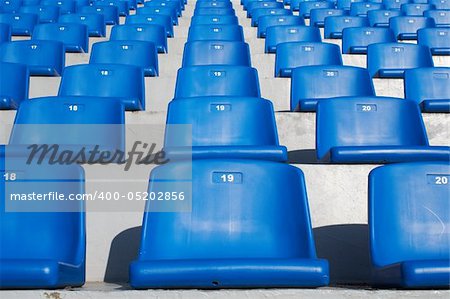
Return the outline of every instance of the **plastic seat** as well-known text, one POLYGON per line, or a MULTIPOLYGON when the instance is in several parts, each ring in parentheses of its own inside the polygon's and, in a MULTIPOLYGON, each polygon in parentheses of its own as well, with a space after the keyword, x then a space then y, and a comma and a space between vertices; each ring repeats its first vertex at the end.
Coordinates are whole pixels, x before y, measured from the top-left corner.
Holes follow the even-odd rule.
POLYGON ((450 157, 450 147, 444 146, 429 147, 426 131, 419 107, 414 101, 393 98, 369 97, 354 97, 350 98, 331 99, 320 101, 317 106, 316 121, 316 141, 317 159, 322 160, 328 160, 334 163, 392 163, 414 161, 431 161, 435 160, 448 161, 450 157))
POLYGON ((209 15, 203 15, 201 16, 193 16, 191 19, 191 26, 202 25, 239 25, 237 16, 231 16, 209 15))
POLYGON ((281 16, 292 15, 292 13, 290 10, 282 8, 257 8, 259 9, 255 9, 252 11, 251 26, 254 27, 258 27, 259 22, 259 18, 263 16, 269 16, 267 15, 274 16, 281 16))
POLYGON ((195 8, 194 11, 194 15, 198 16, 203 15, 235 15, 235 10, 232 8, 195 8))
POLYGON ((332 16, 325 18, 324 29, 324 37, 327 39, 338 39, 342 38, 342 32, 345 28, 362 27, 370 26, 366 17, 348 16, 332 16))
POLYGON ((275 77, 291 77, 292 70, 298 67, 313 65, 342 65, 342 59, 339 46, 334 44, 317 42, 290 42, 286 43, 282 43, 277 46, 275 65, 275 77))
POLYGON ((450 27, 450 9, 446 10, 433 10, 425 11, 423 16, 427 17, 432 18, 435 22, 436 27, 450 27))
POLYGON ((131 15, 126 18, 126 20, 125 24, 145 24, 149 25, 153 24, 162 26, 164 27, 166 31, 167 37, 174 37, 174 33, 172 20, 171 20, 170 16, 164 15, 131 15))
POLYGON ((9 63, 0 63, 0 109, 2 110, 17 109, 21 102, 28 99, 29 81, 29 72, 26 66, 21 64, 9 63))
POLYGON ((65 55, 64 46, 61 42, 55 41, 46 41, 29 40, 25 41, 17 41, 0 44, 0 58, 1 62, 19 63, 25 64, 29 70, 30 75, 43 76, 58 76, 62 74, 62 71, 65 65, 65 55))
POLYGON ((309 26, 289 26, 279 25, 277 26, 272 26, 267 29, 265 43, 265 53, 276 53, 277 45, 287 42, 321 42, 321 38, 320 29, 309 26))
POLYGON ((351 4, 350 11, 350 15, 355 16, 361 16, 366 17, 368 13, 368 11, 373 10, 378 10, 383 9, 383 5, 381 3, 361 2, 356 2, 351 4))
POLYGON ((284 4, 282 2, 272 1, 268 0, 270 1, 254 1, 249 3, 246 8, 247 12, 247 18, 251 18, 252 16, 252 11, 257 10, 255 9, 266 8, 276 9, 280 8, 282 9, 284 8, 284 4))
MULTIPOLYGON (((107 152, 125 151, 125 114, 124 107, 121 101, 117 99, 108 99, 97 97, 46 97, 33 99, 22 103, 17 113, 10 139, 10 145, 27 145, 31 144, 46 145, 56 144, 62 150, 71 150, 77 153, 83 149, 92 150, 96 147, 99 153, 93 155, 92 164, 103 153, 107 152)), ((78 162, 82 164, 88 163, 81 158, 78 162)))
POLYGON ((431 112, 450 113, 450 68, 438 67, 440 68, 418 68, 405 71, 404 87, 405 93, 405 98, 416 102, 420 105, 423 112, 431 112))
POLYGON ((179 98, 198 97, 203 96, 208 97, 215 96, 260 97, 260 92, 258 74, 256 69, 250 67, 238 66, 212 65, 207 66, 199 66, 183 67, 178 70, 174 98, 179 98))
POLYGON ((182 7, 180 1, 174 1, 156 0, 152 0, 144 2, 144 7, 149 7, 160 8, 160 7, 164 8, 168 8, 174 11, 177 17, 183 16, 182 15, 182 7))
POLYGON ((59 17, 59 23, 73 23, 82 24, 87 26, 88 34, 91 37, 106 37, 106 23, 103 14, 91 13, 85 13, 87 14, 79 13, 75 13, 71 14, 66 14, 59 17))
POLYGON ((16 36, 30 36, 32 33, 34 28, 38 22, 38 17, 36 14, 20 13, 0 13, 0 23, 4 23, 9 25, 11 29, 11 35, 16 36))
POLYGON ((125 25, 117 25, 113 27, 111 33, 110 40, 119 40, 121 41, 134 40, 150 42, 154 43, 157 49, 158 53, 168 53, 167 42, 167 37, 165 28, 162 26, 154 24, 150 25, 140 24, 127 24, 125 25))
POLYGON ((450 223, 450 208, 448 198, 450 191, 448 181, 450 177, 450 168, 448 163, 429 162, 407 163, 382 166, 372 170, 369 176, 369 232, 371 260, 377 271, 377 284, 389 286, 399 286, 407 288, 448 288, 450 284, 450 261, 448 253, 450 249, 450 233, 445 229, 450 223))
POLYGON ((178 25, 178 16, 176 10, 174 10, 168 7, 152 7, 146 6, 148 7, 142 7, 137 9, 136 12, 137 15, 166 15, 171 17, 173 25, 178 25))
POLYGON ((81 7, 78 11, 78 13, 85 14, 99 14, 103 15, 104 19, 106 25, 112 25, 119 24, 119 12, 117 7, 115 6, 106 6, 92 5, 94 6, 89 6, 81 7))
POLYGON ((158 66, 157 50, 154 44, 150 42, 134 41, 128 40, 130 41, 116 41, 98 42, 93 45, 89 63, 92 64, 123 64, 136 66, 142 68, 144 72, 144 76, 158 76, 159 71, 158 66))
POLYGON ((433 5, 435 6, 437 10, 449 10, 450 8, 450 1, 448 0, 429 0, 428 3, 433 5))
POLYGON ((367 16, 371 27, 389 27, 389 22, 390 18, 403 15, 401 14, 403 13, 399 10, 371 10, 367 12, 367 16))
POLYGON ((369 74, 367 70, 359 67, 332 65, 332 66, 323 65, 319 66, 306 66, 293 69, 291 83, 291 111, 316 111, 317 104, 320 100, 337 97, 362 96, 375 96, 375 92, 373 84, 369 74))
POLYGON ((392 43, 397 41, 394 33, 391 29, 382 27, 361 27, 357 28, 346 28, 343 30, 342 47, 342 52, 345 54, 367 54, 367 48, 370 44, 381 43, 392 43))
POLYGON ((249 45, 243 42, 225 41, 195 41, 191 42, 186 42, 183 53, 183 60, 182 67, 198 65, 232 65, 251 66, 250 52, 249 45))
POLYGON ((196 8, 232 8, 232 5, 230 1, 197 1, 195 7, 196 8))
MULTIPOLYGON (((290 4, 289 2, 289 9, 294 12, 299 10, 300 3, 305 2, 304 0, 289 0, 290 4)), ((286 6, 287 4, 283 2, 286 6)), ((301 17, 301 14, 300 15, 301 17)))
POLYGON ((348 15, 348 14, 345 10, 335 9, 321 8, 317 8, 319 9, 311 9, 310 14, 310 26, 314 26, 316 27, 323 28, 325 24, 325 20, 327 17, 334 16, 341 16, 348 15))
POLYGON ((310 18, 311 10, 316 9, 334 9, 335 6, 333 2, 327 1, 301 1, 299 5, 299 15, 304 17, 305 18, 310 18))
POLYGON ((232 41, 245 42, 244 38, 243 29, 241 26, 231 25, 196 25, 194 26, 190 26, 188 34, 187 42, 209 40, 232 41))
POLYGON ((404 15, 409 16, 423 16, 424 12, 428 10, 432 10, 435 9, 435 6, 431 4, 422 4, 410 3, 406 3, 401 5, 401 8, 400 8, 404 15))
POLYGON ((419 67, 433 67, 434 65, 429 47, 412 44, 402 43, 380 43, 378 44, 373 44, 368 46, 367 57, 367 67, 372 77, 387 78, 403 78, 404 70, 419 67))
POLYGON ((450 28, 424 28, 419 30, 418 31, 418 44, 420 45, 427 46, 431 51, 432 55, 450 55, 450 28))
POLYGON ((0 172, 5 173, 14 173, 16 181, 6 180, 2 177, 0 183, 0 264, 0 289, 51 289, 69 287, 81 287, 85 281, 85 255, 86 245, 84 201, 48 202, 44 204, 40 201, 10 201, 11 197, 17 194, 25 197, 34 198, 38 195, 58 194, 67 198, 72 195, 84 195, 84 171, 79 165, 73 165, 27 164, 25 158, 15 157, 12 150, 1 146, 0 151, 0 172))
POLYGON ((328 261, 316 258, 315 248, 310 219, 304 176, 301 170, 295 167, 281 163, 240 159, 203 159, 190 162, 169 163, 154 169, 150 175, 149 192, 159 192, 164 189, 185 190, 186 175, 191 179, 190 188, 186 193, 190 198, 191 207, 188 213, 178 210, 162 213, 152 213, 152 207, 149 203, 144 214, 142 241, 138 257, 130 266, 130 283, 132 287, 140 289, 149 288, 219 288, 242 287, 314 287, 327 285, 329 281, 328 261), (170 177, 170 183, 163 186, 159 182, 170 177), (261 187, 267 185, 267 180, 271 181, 270 188, 261 187))
MULTIPOLYGON (((129 15, 129 6, 128 1, 122 0, 98 0, 96 1, 95 2, 95 6, 99 7, 110 6, 115 6, 117 7, 118 15, 121 16, 125 16, 125 17, 129 15)), ((114 23, 117 24, 119 23, 114 23)))
POLYGON ((287 149, 279 144, 272 102, 259 98, 223 97, 200 97, 198 98, 178 98, 170 102, 168 110, 164 150, 169 158, 174 159, 188 155, 195 159, 206 158, 243 158, 282 161, 287 161, 287 149), (192 134, 180 134, 178 124, 190 125, 192 134))
POLYGON ((82 52, 87 53, 89 49, 89 39, 87 27, 86 25, 74 23, 49 23, 47 24, 40 24, 36 26, 33 32, 32 40, 48 40, 59 41, 63 43, 65 48, 66 52, 82 52))
POLYGON ((64 14, 75 13, 76 9, 76 1, 72 0, 41 0, 40 4, 46 6, 55 6, 59 7, 61 16, 62 15, 64 14))
POLYGON ((20 13, 24 13, 35 14, 38 16, 38 23, 53 23, 57 22, 59 17, 60 17, 60 8, 57 6, 40 5, 36 5, 34 6, 22 6, 19 11, 20 13))
POLYGON ((9 42, 11 39, 11 29, 10 25, 2 23, 0 23, 0 44, 4 42, 9 42))
POLYGON ((260 38, 265 38, 266 36, 266 31, 268 27, 272 26, 283 25, 300 26, 304 26, 305 24, 304 20, 302 17, 290 15, 285 15, 287 16, 263 16, 259 18, 259 22, 257 30, 257 36, 260 38))
POLYGON ((20 8, 22 5, 22 1, 20 0, 1 0, 0 3, 0 12, 9 13, 15 13, 19 12, 20 8))
POLYGON ((115 64, 90 64, 88 65, 77 65, 66 67, 64 71, 59 89, 58 95, 63 97, 72 96, 92 97, 119 98, 123 103, 126 110, 145 110, 144 74, 142 69, 136 66, 115 64))
POLYGON ((382 3, 385 9, 390 10, 396 10, 400 9, 402 4, 405 4, 412 3, 412 0, 382 0, 382 3))
POLYGON ((392 17, 389 21, 389 26, 394 32, 398 40, 417 40, 417 31, 422 28, 426 28, 435 27, 434 19, 423 17, 397 16, 399 17, 392 17))
POLYGON ((341 9, 345 10, 350 11, 352 3, 361 3, 366 1, 364 0, 337 0, 336 3, 336 7, 337 9, 341 9))

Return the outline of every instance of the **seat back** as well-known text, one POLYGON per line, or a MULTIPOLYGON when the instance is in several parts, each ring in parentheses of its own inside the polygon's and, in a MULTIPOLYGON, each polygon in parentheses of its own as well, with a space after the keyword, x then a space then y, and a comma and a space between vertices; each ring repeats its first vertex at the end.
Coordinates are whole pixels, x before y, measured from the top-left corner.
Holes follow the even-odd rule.
POLYGON ((171 19, 170 16, 164 15, 160 15, 154 14, 156 15, 131 15, 126 18, 126 20, 125 24, 154 24, 162 26, 166 29, 167 37, 173 37, 174 35, 173 28, 173 24, 171 19))
POLYGON ((200 65, 234 65, 251 66, 249 45, 243 42, 225 41, 199 41, 187 42, 185 45, 183 55, 183 67, 189 66, 200 65))
POLYGON ((389 19, 392 17, 401 16, 402 12, 399 10, 393 10, 382 9, 378 10, 371 10, 367 12, 367 16, 371 27, 389 27, 389 19))
POLYGON ((59 23, 75 23, 87 25, 88 35, 94 37, 106 37, 106 24, 105 19, 103 14, 91 13, 75 13, 71 14, 66 14, 59 17, 59 23))
POLYGON ((350 11, 350 15, 355 16, 367 16, 369 10, 376 10, 383 9, 383 5, 380 3, 375 3, 367 2, 363 1, 365 2, 357 2, 351 3, 350 11))
POLYGON ((450 28, 424 28, 418 30, 418 44, 430 48, 432 55, 450 55, 450 28))
POLYGON ((229 96, 252 97, 260 97, 260 92, 258 74, 256 69, 250 67, 238 66, 212 65, 198 66, 184 67, 178 70, 175 92, 175 98, 182 98, 204 96, 229 96))
POLYGON ((194 41, 207 40, 235 41, 244 42, 244 36, 242 27, 237 25, 197 25, 189 27, 188 38, 188 42, 194 41))
POLYGON ((301 1, 299 5, 299 15, 309 19, 310 16, 311 10, 316 9, 322 9, 320 8, 327 9, 331 9, 335 8, 335 6, 333 2, 329 1, 301 1))
POLYGON ((448 0, 429 0, 428 2, 429 4, 433 4, 436 8, 438 10, 449 10, 450 8, 450 1, 448 0))
POLYGON ((423 16, 424 12, 428 10, 432 10, 435 9, 435 6, 431 4, 408 3, 407 3, 401 5, 400 10, 407 16, 423 16))
POLYGON ((247 13, 247 17, 252 17, 252 12, 257 9, 264 8, 270 8, 274 9, 279 8, 284 8, 284 4, 282 2, 272 1, 255 1, 248 3, 248 5, 246 7, 247 13))
POLYGON ((239 25, 238 23, 238 19, 236 16, 230 15, 223 16, 221 15, 203 15, 199 16, 193 16, 191 19, 191 26, 202 25, 239 25))
POLYGON ((203 15, 235 15, 235 10, 232 8, 227 8, 202 7, 198 8, 195 8, 194 11, 194 15, 198 16, 203 15))
POLYGON ((41 0, 40 4, 42 5, 49 6, 58 6, 60 9, 60 15, 74 13, 76 10, 76 1, 74 0, 41 0))
POLYGON ((277 45, 282 43, 289 42, 321 42, 321 37, 320 30, 317 28, 309 26, 299 26, 280 25, 268 27, 266 32, 265 47, 265 53, 275 53, 277 45))
POLYGON ((34 14, 38 15, 38 22, 41 23, 50 23, 57 22, 60 16, 60 7, 58 6, 38 5, 34 5, 32 6, 22 6, 19 11, 21 13, 27 13, 34 14))
POLYGON ((336 5, 336 6, 338 9, 349 10, 351 9, 351 5, 354 3, 361 3, 366 1, 364 0, 337 0, 336 5))
POLYGON ((448 260, 448 253, 450 249, 450 233, 447 228, 450 224, 450 203, 448 199, 450 174, 450 165, 445 162, 418 162, 387 165, 372 170, 369 176, 369 229, 371 260, 375 266, 382 267, 407 261, 448 260))
POLYGON ((413 2, 410 0, 382 0, 382 3, 385 8, 385 9, 390 10, 398 10, 400 9, 402 4, 405 4, 413 2))
POLYGON ((116 6, 105 6, 94 4, 96 5, 90 6, 84 6, 78 9, 77 11, 78 13, 87 14, 99 14, 103 15, 104 19, 106 25, 112 25, 119 24, 119 14, 118 7, 116 6))
POLYGON ((28 99, 29 83, 29 73, 28 69, 25 65, 13 63, 0 63, 0 109, 15 109, 24 101, 28 99))
POLYGON ((365 27, 369 26, 368 20, 366 17, 350 16, 332 16, 325 18, 324 28, 324 34, 325 38, 342 38, 342 31, 346 28, 361 27, 365 27))
POLYGON ((265 37, 267 28, 271 26, 284 25, 293 25, 304 26, 305 24, 303 17, 295 16, 291 15, 279 16, 267 15, 269 16, 263 16, 259 18, 258 23, 259 21, 257 32, 257 36, 260 37, 265 37))
POLYGON ((438 67, 434 68, 416 68, 405 71, 404 85, 405 97, 407 99, 415 101, 420 104, 423 100, 443 100, 450 101, 450 68, 438 67))
POLYGON ((34 27, 38 24, 38 17, 36 14, 26 13, 0 13, 0 23, 8 24, 11 28, 11 35, 16 36, 30 36, 33 32, 34 27))
POLYGON ((347 15, 347 11, 339 9, 329 8, 315 8, 310 10, 310 26, 321 27, 319 28, 324 27, 325 20, 327 17, 334 16, 338 16, 347 15))
POLYGON ((88 30, 86 25, 73 23, 68 23, 64 24, 60 23, 49 23, 47 24, 40 24, 36 26, 33 32, 32 40, 54 40, 62 42, 67 52, 82 52, 87 53, 89 49, 88 45, 89 41, 88 30))
POLYGON ((252 9, 251 26, 255 27, 259 26, 259 19, 260 17, 269 15, 276 16, 288 15, 292 15, 292 13, 290 10, 282 8, 257 8, 253 10, 252 9))
POLYGON ((394 33, 399 40, 410 39, 417 39, 417 30, 424 28, 435 27, 434 19, 424 17, 404 16, 399 16, 397 17, 393 17, 389 19, 389 26, 394 32, 394 33))
POLYGON ((349 98, 330 99, 321 101, 317 104, 316 124, 316 147, 318 159, 323 159, 333 147, 358 146, 424 146, 428 145, 428 141, 425 128, 418 105, 412 101, 406 101, 401 99, 377 97, 355 97, 349 98))
POLYGON ((343 30, 342 45, 342 52, 345 54, 367 54, 367 48, 370 44, 381 43, 394 43, 397 41, 396 37, 394 33, 390 28, 380 27, 356 27, 352 28, 346 28, 343 30))
POLYGON ((450 27, 450 8, 446 10, 440 9, 442 10, 429 10, 424 12, 424 17, 428 17, 433 19, 434 20, 437 27, 450 27))
POLYGON ((150 25, 136 24, 129 24, 125 25, 117 25, 113 27, 111 33, 110 40, 119 40, 121 41, 134 40, 150 42, 154 43, 159 53, 167 53, 167 35, 164 27, 159 25, 154 24, 150 25))
POLYGON ((173 25, 178 25, 178 18, 176 10, 173 9, 169 7, 161 7, 163 6, 156 7, 152 7, 148 6, 146 7, 141 7, 136 10, 136 14, 139 15, 166 15, 171 17, 173 25))

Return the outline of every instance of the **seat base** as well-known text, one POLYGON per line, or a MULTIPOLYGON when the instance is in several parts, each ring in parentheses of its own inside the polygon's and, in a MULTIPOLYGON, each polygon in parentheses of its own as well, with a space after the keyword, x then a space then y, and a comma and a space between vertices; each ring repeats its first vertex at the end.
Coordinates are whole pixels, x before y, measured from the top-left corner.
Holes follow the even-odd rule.
POLYGON ((388 163, 428 161, 450 161, 450 147, 444 146, 414 146, 410 147, 396 146, 345 146, 343 147, 335 147, 330 149, 330 162, 337 163, 374 163, 379 164, 388 163))
POLYGON ((446 56, 450 55, 450 48, 432 48, 430 49, 432 54, 432 55, 441 56, 446 56))
POLYGON ((351 54, 367 54, 367 46, 353 46, 351 47, 350 48, 350 49, 348 53, 351 54))
POLYGON ((316 287, 328 285, 329 281, 328 261, 320 259, 274 259, 266 258, 264 259, 208 259, 174 260, 136 261, 130 265, 130 282, 131 286, 138 289, 157 288, 240 288, 263 287, 316 287))
POLYGON ((438 100, 440 99, 435 99, 433 100, 426 100, 422 101, 421 106, 423 112, 442 113, 450 113, 450 99, 446 99, 438 100))

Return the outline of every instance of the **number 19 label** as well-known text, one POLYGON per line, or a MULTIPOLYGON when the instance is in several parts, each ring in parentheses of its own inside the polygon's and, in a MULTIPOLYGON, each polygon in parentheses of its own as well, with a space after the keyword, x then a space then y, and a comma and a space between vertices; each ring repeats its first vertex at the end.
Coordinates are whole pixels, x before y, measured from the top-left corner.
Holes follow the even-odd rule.
POLYGON ((213 174, 212 179, 213 183, 221 183, 238 184, 242 184, 242 181, 243 177, 242 173, 236 172, 213 172, 213 174))

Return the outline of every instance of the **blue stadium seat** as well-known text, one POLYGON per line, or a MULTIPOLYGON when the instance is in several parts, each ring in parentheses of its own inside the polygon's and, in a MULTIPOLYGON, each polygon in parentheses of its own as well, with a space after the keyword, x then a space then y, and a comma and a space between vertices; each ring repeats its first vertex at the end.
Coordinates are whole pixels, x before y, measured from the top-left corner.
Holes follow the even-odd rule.
POLYGON ((275 65, 275 77, 291 77, 292 70, 298 67, 313 65, 342 65, 342 59, 339 46, 334 44, 317 42, 289 42, 285 43, 282 43, 277 46, 275 65))
POLYGON ((336 3, 336 7, 337 9, 341 9, 349 11, 351 10, 351 5, 354 3, 361 3, 366 1, 364 0, 337 0, 336 3))
MULTIPOLYGON (((299 11, 300 2, 301 3, 306 1, 303 0, 289 0, 290 4, 289 2, 289 9, 294 12, 295 11, 299 11)), ((285 5, 287 4, 285 3, 284 3, 285 5)), ((300 15, 301 17, 301 14, 300 15)))
POLYGON ((369 176, 369 232, 371 260, 376 269, 376 283, 380 285, 410 288, 448 288, 450 284, 450 261, 448 253, 450 249, 450 232, 446 229, 450 224, 450 207, 448 197, 450 190, 448 182, 450 178, 450 168, 448 163, 430 162, 420 162, 418 163, 406 163, 382 166, 372 170, 369 176))
POLYGON ((230 1, 197 1, 195 7, 196 8, 232 8, 232 5, 230 1))
POLYGON ((364 27, 369 26, 368 20, 366 17, 350 16, 331 16, 326 18, 325 17, 324 30, 324 38, 329 39, 338 39, 342 38, 342 31, 346 28, 360 27, 364 27))
POLYGON ((60 17, 60 8, 57 6, 39 5, 36 5, 32 6, 22 6, 19 11, 21 13, 36 14, 38 17, 38 23, 53 23, 57 22, 59 17, 60 17))
POLYGON ((210 41, 206 40, 204 41, 199 41, 187 42, 184 47, 182 67, 198 65, 232 65, 251 66, 250 52, 249 45, 243 42, 225 41, 210 41))
POLYGON ((172 159, 188 155, 195 159, 202 158, 242 158, 281 161, 287 161, 287 149, 283 146, 279 146, 272 102, 259 98, 223 97, 177 98, 169 103, 164 149, 168 157, 172 159), (184 134, 180 136, 178 125, 181 124, 191 125, 191 134, 184 134))
MULTIPOLYGON (((99 0, 95 1, 95 7, 115 6, 117 7, 118 15, 121 16, 125 16, 125 17, 129 15, 129 6, 128 1, 122 0, 99 0)), ((119 23, 114 23, 117 24, 119 23)))
POLYGON ((368 45, 367 58, 367 68, 372 77, 387 78, 403 78, 404 71, 407 69, 421 67, 433 67, 433 61, 429 47, 405 43, 379 43, 377 44, 368 45))
POLYGON ((376 10, 383 9, 383 5, 381 3, 363 2, 356 2, 351 4, 350 11, 350 15, 355 16, 367 16, 369 10, 376 10))
POLYGON ((422 28, 426 28, 435 27, 434 21, 432 18, 420 17, 402 16, 394 17, 390 18, 389 22, 389 26, 394 32, 398 40, 417 40, 417 30, 422 28))
POLYGON ((59 89, 58 96, 71 96, 95 97, 114 98, 119 98, 124 104, 126 110, 145 110, 144 74, 142 69, 138 67, 129 65, 109 64, 89 64, 87 65, 74 65, 65 68, 59 89))
POLYGON ((149 25, 153 24, 162 26, 164 27, 166 31, 167 37, 174 37, 174 33, 173 24, 171 19, 170 16, 164 15, 144 15, 140 14, 142 15, 131 15, 126 18, 125 24, 145 24, 149 25))
POLYGON ((21 2, 22 4, 20 5, 25 6, 31 6, 38 5, 40 4, 40 0, 22 0, 21 2))
POLYGON ((28 99, 29 79, 29 72, 26 66, 21 64, 9 63, 0 63, 0 110, 17 109, 21 102, 28 99))
POLYGON ((180 2, 178 1, 173 1, 152 0, 148 1, 144 1, 144 7, 164 8, 168 8, 174 11, 175 15, 178 17, 182 16, 182 7, 180 2))
POLYGON ((65 65, 65 54, 64 45, 58 41, 23 40, 25 41, 17 41, 0 44, 0 62, 20 63, 26 65, 29 70, 30 75, 43 76, 60 76, 65 65))
MULTIPOLYGON (((97 146, 99 152, 125 151, 125 111, 122 102, 117 99, 109 99, 94 97, 68 97, 54 97, 36 98, 22 103, 17 113, 10 139, 10 145, 26 145, 31 144, 46 145, 58 145, 61 150, 66 149, 78 152, 84 147, 90 150, 97 146)), ((87 162, 80 159, 79 162, 84 164, 87 162)), ((94 158, 98 158, 96 154, 94 158)))
POLYGON ((198 16, 203 15, 235 15, 235 10, 232 8, 195 8, 194 11, 194 15, 198 16))
POLYGON ((38 22, 38 17, 36 14, 20 13, 0 13, 0 23, 8 24, 11 28, 11 35, 16 36, 31 36, 34 28, 38 22))
POLYGON ((176 10, 174 10, 168 7, 152 7, 146 6, 148 7, 141 7, 136 10, 136 14, 139 15, 166 15, 171 17, 173 25, 178 25, 178 16, 176 10))
POLYGON ((65 14, 72 13, 76 12, 76 1, 72 0, 41 0, 40 5, 51 6, 58 6, 60 9, 60 13, 61 15, 65 14))
POLYGON ((263 16, 271 15, 274 16, 281 16, 292 15, 292 13, 290 10, 282 8, 257 8, 259 9, 254 9, 252 13, 251 24, 252 27, 258 27, 259 18, 263 16))
POLYGON ((259 22, 257 30, 257 37, 261 38, 265 38, 266 36, 266 32, 267 28, 271 26, 284 25, 299 26, 303 25, 304 27, 305 23, 303 17, 295 16, 291 15, 281 16, 272 16, 268 15, 270 16, 263 16, 259 18, 259 22))
POLYGON ((328 160, 334 163, 391 163, 417 161, 450 160, 450 147, 444 146, 430 147, 419 107, 414 101, 393 98, 373 97, 352 97, 323 100, 318 103, 316 117, 316 142, 317 158, 324 161, 328 160))
POLYGON ((397 41, 396 37, 394 33, 391 29, 383 27, 361 27, 357 28, 347 28, 343 30, 342 47, 342 54, 367 54, 367 48, 370 44, 379 43, 391 43, 397 41))
POLYGON ((238 20, 237 16, 230 16, 210 15, 206 15, 201 16, 193 16, 191 19, 191 26, 202 25, 238 25, 238 20))
POLYGON ((401 8, 400 8, 404 15, 409 16, 423 16, 424 12, 428 10, 432 10, 435 9, 435 6, 431 4, 422 4, 410 3, 406 3, 401 5, 401 8))
POLYGON ((165 28, 162 26, 154 24, 150 25, 140 24, 127 24, 125 25, 115 25, 112 29, 111 33, 110 40, 122 40, 120 41, 134 40, 150 42, 154 43, 157 49, 158 53, 168 53, 167 42, 167 36, 165 28))
POLYGON ((367 70, 359 67, 332 65, 333 66, 322 65, 318 66, 308 66, 296 68, 292 71, 291 88, 291 111, 316 111, 317 103, 325 99, 337 97, 366 96, 375 96, 375 92, 373 84, 369 74, 367 70))
POLYGON ((115 6, 102 6, 94 5, 92 6, 85 6, 80 8, 77 12, 83 14, 99 14, 103 15, 104 19, 106 25, 112 25, 119 24, 119 15, 118 8, 115 6))
POLYGON ((341 16, 348 15, 347 11, 338 9, 330 8, 321 8, 315 9, 315 8, 310 10, 310 26, 312 26, 322 28, 324 27, 325 21, 326 18, 332 16, 341 16))
POLYGON ((289 42, 321 42, 321 36, 320 31, 318 28, 310 26, 291 26, 280 25, 268 27, 266 32, 265 47, 265 53, 276 53, 277 45, 282 43, 289 42))
POLYGON ((450 68, 439 67, 435 68, 416 68, 405 71, 404 85, 405 97, 407 99, 415 101, 420 105, 423 112, 431 112, 450 113, 450 68))
POLYGON ((103 14, 91 13, 74 13, 72 14, 66 14, 59 17, 59 23, 74 23, 83 24, 87 26, 88 34, 91 37, 106 37, 106 23, 103 14))
POLYGON ((93 44, 89 64, 121 64, 137 66, 143 69, 145 76, 158 76, 159 71, 158 66, 158 60, 156 47, 152 42, 134 41, 129 40, 127 41, 116 41, 98 42, 93 44))
POLYGON ((284 4, 281 2, 273 1, 270 0, 266 1, 254 1, 249 3, 246 8, 247 12, 247 18, 251 18, 252 16, 252 12, 257 9, 264 8, 269 8, 273 9, 280 8, 284 9, 284 4))
POLYGON ((130 266, 130 285, 137 289, 151 288, 200 288, 259 287, 314 287, 327 285, 329 281, 328 261, 316 257, 315 248, 309 213, 304 176, 301 170, 292 166, 276 162, 239 159, 195 159, 192 164, 184 161, 167 164, 154 169, 150 175, 149 192, 159 192, 170 189, 184 191, 190 205, 189 213, 177 210, 163 213, 151 213, 153 206, 149 201, 144 214, 141 245, 138 257, 130 266), (187 175, 191 179, 190 188, 185 187, 187 175), (159 181, 170 178, 170 184, 162 185, 159 181))
POLYGON ((216 96, 260 97, 260 92, 258 74, 256 69, 250 67, 238 66, 210 65, 208 66, 199 66, 183 67, 178 70, 174 98, 181 98, 207 96, 207 97, 216 96))
POLYGON ((430 4, 432 4, 437 8, 435 9, 442 10, 449 10, 450 8, 450 1, 448 0, 428 0, 429 5, 430 4))
POLYGON ((382 3, 385 9, 390 10, 398 10, 400 9, 402 4, 412 3, 412 0, 382 0, 382 3))
POLYGON ((22 5, 22 1, 20 0, 1 0, 0 3, 0 12, 9 13, 17 13, 22 5))
POLYGON ((190 26, 188 34, 187 42, 196 41, 206 40, 229 41, 234 41, 245 42, 244 38, 243 29, 241 26, 233 25, 196 25, 194 26, 190 26))
POLYGON ((11 28, 9 24, 1 23, 0 24, 0 44, 4 42, 9 42, 11 39, 11 28))
POLYGON ((418 44, 429 47, 432 55, 450 55, 450 28, 424 28, 419 30, 418 31, 418 44))
POLYGON ((0 172, 5 173, 13 173, 16 180, 6 180, 3 176, 0 180, 0 264, 0 289, 49 289, 69 287, 81 287, 85 281, 85 257, 86 243, 84 201, 68 201, 44 204, 40 201, 17 201, 13 202, 9 199, 16 194, 26 198, 37 198, 36 195, 60 194, 68 198, 71 194, 80 195, 84 194, 84 171, 79 165, 73 165, 27 164, 25 158, 14 157, 14 151, 8 147, 0 146, 0 172))
POLYGON ((333 2, 327 1, 301 1, 299 5, 299 15, 304 17, 305 18, 310 18, 310 16, 311 10, 316 9, 332 9, 336 6, 333 2))
POLYGON ((71 23, 49 23, 45 24, 40 24, 36 26, 33 32, 32 40, 48 40, 59 41, 63 43, 65 48, 66 52, 82 52, 87 53, 89 49, 89 38, 88 33, 87 26, 83 24, 71 23))
POLYGON ((402 12, 399 10, 371 10, 367 12, 367 16, 371 27, 389 27, 389 21, 391 17, 401 16, 402 12))
POLYGON ((450 27, 450 9, 446 9, 448 10, 433 10, 425 11, 423 16, 427 17, 432 18, 435 22, 436 27, 450 27))

